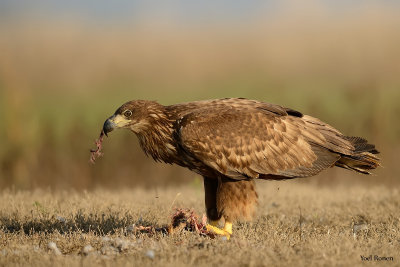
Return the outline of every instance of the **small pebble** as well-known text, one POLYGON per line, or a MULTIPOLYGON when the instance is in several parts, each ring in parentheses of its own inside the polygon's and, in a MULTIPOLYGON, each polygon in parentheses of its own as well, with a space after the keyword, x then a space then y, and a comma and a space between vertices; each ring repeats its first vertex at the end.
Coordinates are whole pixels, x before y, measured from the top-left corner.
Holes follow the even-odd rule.
POLYGON ((366 224, 354 224, 353 229, 353 233, 356 233, 363 230, 367 230, 368 229, 368 225, 366 224))
POLYGON ((55 242, 49 242, 48 244, 48 248, 56 255, 60 255, 62 254, 58 247, 57 246, 55 242))
POLYGON ((126 228, 126 232, 130 234, 135 232, 136 227, 135 224, 133 224, 131 225, 126 228))
POLYGON ((60 216, 56 216, 56 219, 60 222, 65 223, 66 221, 66 219, 60 216))
POLYGON ((149 258, 152 259, 154 259, 155 255, 155 254, 154 250, 147 250, 145 255, 149 258))
POLYGON ((94 251, 94 248, 89 244, 85 246, 82 248, 82 254, 84 254, 86 256, 90 254, 90 253, 94 251))
POLYGON ((120 239, 122 238, 118 238, 116 239, 115 239, 114 243, 114 247, 116 247, 119 251, 120 252, 127 250, 129 248, 130 242, 126 240, 120 239))
POLYGON ((100 251, 102 255, 111 256, 109 255, 114 255, 118 254, 118 249, 114 248, 116 247, 105 245, 107 246, 103 246, 100 251))

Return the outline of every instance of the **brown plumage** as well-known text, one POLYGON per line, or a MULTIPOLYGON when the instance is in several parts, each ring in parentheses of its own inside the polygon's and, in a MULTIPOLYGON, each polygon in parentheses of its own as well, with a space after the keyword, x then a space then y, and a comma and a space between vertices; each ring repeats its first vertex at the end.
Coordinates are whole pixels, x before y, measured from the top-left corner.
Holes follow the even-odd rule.
POLYGON ((238 98, 201 101, 165 106, 152 101, 135 100, 125 103, 105 122, 103 130, 106 134, 115 128, 129 128, 138 136, 140 144, 145 153, 157 160, 186 167, 204 177, 205 197, 207 214, 210 220, 216 221, 222 218, 230 222, 242 217, 250 218, 258 197, 254 187, 254 179, 277 180, 312 176, 334 165, 366 174, 379 166, 379 159, 374 155, 379 152, 363 138, 345 136, 334 128, 318 119, 281 106, 247 99, 238 98))

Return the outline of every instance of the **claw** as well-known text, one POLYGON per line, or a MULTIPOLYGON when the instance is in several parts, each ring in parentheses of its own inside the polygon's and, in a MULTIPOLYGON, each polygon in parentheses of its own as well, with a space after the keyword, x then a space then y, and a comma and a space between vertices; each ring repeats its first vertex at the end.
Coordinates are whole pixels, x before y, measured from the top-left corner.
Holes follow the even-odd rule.
POLYGON ((225 225, 223 229, 221 229, 216 226, 218 224, 212 221, 210 223, 206 225, 207 230, 214 233, 218 235, 224 236, 229 240, 232 234, 232 223, 228 222, 225 222, 225 225))
POLYGON ((228 222, 226 222, 224 226, 224 231, 225 231, 231 235, 232 235, 232 223, 228 222))

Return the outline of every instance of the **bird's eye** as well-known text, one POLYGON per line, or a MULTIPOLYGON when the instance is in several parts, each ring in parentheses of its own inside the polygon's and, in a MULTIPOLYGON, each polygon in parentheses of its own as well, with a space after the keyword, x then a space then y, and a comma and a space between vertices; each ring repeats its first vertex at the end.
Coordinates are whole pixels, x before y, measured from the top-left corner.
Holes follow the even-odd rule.
POLYGON ((129 117, 132 115, 132 111, 130 110, 126 110, 123 114, 124 116, 128 118, 129 117))

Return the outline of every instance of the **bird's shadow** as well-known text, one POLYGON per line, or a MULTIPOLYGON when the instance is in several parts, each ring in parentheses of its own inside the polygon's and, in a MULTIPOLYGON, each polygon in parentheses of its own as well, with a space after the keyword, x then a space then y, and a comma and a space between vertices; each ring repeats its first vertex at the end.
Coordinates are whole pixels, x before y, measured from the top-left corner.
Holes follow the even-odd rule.
POLYGON ((10 216, 0 215, 0 230, 6 233, 22 233, 26 235, 41 234, 50 234, 55 233, 66 234, 75 232, 82 233, 89 233, 103 236, 109 234, 136 235, 144 233, 150 235, 159 233, 163 235, 175 233, 181 231, 186 231, 195 232, 201 235, 206 236, 214 237, 214 234, 206 230, 205 223, 206 218, 200 219, 192 210, 176 209, 175 213, 171 216, 171 220, 170 224, 161 226, 155 225, 154 222, 147 221, 142 218, 135 218, 129 214, 110 213, 92 214, 84 214, 81 210, 68 218, 53 215, 51 216, 45 212, 39 215, 21 218, 15 214, 10 216))
POLYGON ((42 233, 49 234, 57 232, 63 234, 74 232, 87 233, 92 233, 98 235, 103 235, 119 233, 124 233, 131 226, 139 223, 145 226, 151 225, 151 223, 143 220, 142 218, 136 219, 128 214, 122 216, 118 214, 84 214, 78 211, 78 213, 68 218, 64 218, 59 216, 40 216, 20 218, 16 216, 0 216, 0 229, 6 233, 23 233, 27 235, 31 235, 37 233, 42 233))

